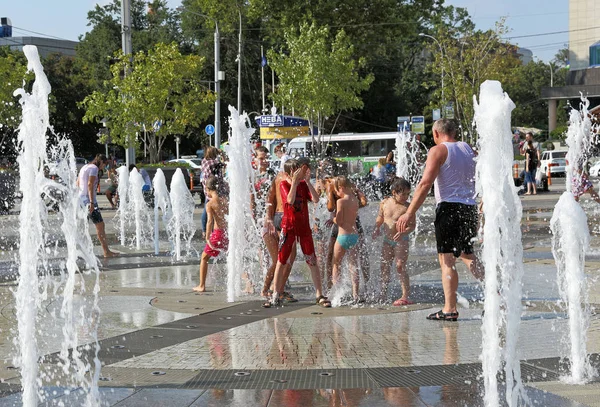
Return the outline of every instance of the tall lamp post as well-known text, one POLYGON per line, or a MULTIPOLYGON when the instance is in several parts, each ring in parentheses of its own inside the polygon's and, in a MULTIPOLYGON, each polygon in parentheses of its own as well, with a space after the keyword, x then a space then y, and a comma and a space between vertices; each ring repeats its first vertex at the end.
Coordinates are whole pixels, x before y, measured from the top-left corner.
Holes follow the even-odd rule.
POLYGON ((191 11, 181 6, 176 9, 180 12, 184 11, 188 13, 212 20, 215 24, 214 43, 214 51, 215 57, 214 68, 215 74, 214 72, 215 91, 216 97, 214 110, 215 112, 215 147, 219 148, 221 143, 221 130, 220 107, 220 82, 222 74, 219 69, 220 67, 220 50, 219 46, 220 38, 217 20, 207 15, 191 11))
POLYGON ((442 109, 441 116, 443 117, 445 116, 444 112, 445 108, 444 87, 444 70, 443 57, 444 59, 443 49, 439 41, 434 37, 430 35, 423 33, 419 33, 418 35, 422 37, 427 37, 432 39, 436 42, 440 49, 440 53, 442 60, 441 80, 442 88, 442 109))

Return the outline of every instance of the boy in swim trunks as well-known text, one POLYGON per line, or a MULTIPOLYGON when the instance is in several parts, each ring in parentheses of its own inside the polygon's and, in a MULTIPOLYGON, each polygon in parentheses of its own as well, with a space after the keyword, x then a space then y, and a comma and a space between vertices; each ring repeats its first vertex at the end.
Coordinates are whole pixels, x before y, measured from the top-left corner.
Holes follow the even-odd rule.
POLYGON ((207 243, 201 256, 200 271, 200 284, 192 290, 199 292, 204 292, 207 274, 209 258, 218 256, 221 250, 228 250, 227 222, 225 218, 228 214, 228 201, 226 197, 219 194, 219 182, 224 182, 213 175, 206 180, 206 188, 209 200, 206 205, 207 215, 206 239, 207 243))
POLYGON ((356 223, 356 219, 358 215, 359 202, 353 190, 352 185, 348 179, 344 176, 339 176, 334 178, 333 185, 338 198, 336 204, 336 214, 333 221, 338 227, 338 233, 334 247, 332 280, 334 289, 339 286, 341 275, 341 263, 346 253, 348 253, 351 273, 353 298, 355 303, 359 303, 359 287, 360 279, 357 270, 357 253, 359 237, 356 223))
POLYGON ((384 233, 382 250, 381 255, 381 270, 382 288, 380 299, 383 302, 387 300, 387 291, 390 279, 390 266, 395 262, 397 271, 400 279, 402 290, 402 297, 393 302, 393 306, 400 306, 414 304, 409 300, 410 288, 409 277, 406 270, 406 264, 408 259, 409 239, 409 234, 414 228, 414 226, 399 236, 398 240, 395 240, 396 230, 395 224, 399 217, 406 212, 409 205, 407 199, 409 198, 411 187, 409 182, 402 178, 396 178, 391 185, 391 190, 392 196, 383 200, 380 205, 373 234, 373 239, 380 235, 380 227, 384 225, 384 233))
POLYGON ((318 202, 318 196, 314 187, 310 182, 310 169, 308 165, 299 166, 298 162, 294 160, 288 160, 284 165, 284 178, 279 185, 280 193, 284 208, 279 245, 279 250, 274 280, 274 289, 272 301, 262 305, 267 308, 273 305, 277 306, 281 304, 280 294, 283 290, 285 282, 285 269, 297 241, 299 242, 307 263, 310 269, 317 296, 316 303, 324 307, 330 307, 331 303, 326 297, 322 295, 321 278, 316 259, 309 218, 308 201, 318 202))

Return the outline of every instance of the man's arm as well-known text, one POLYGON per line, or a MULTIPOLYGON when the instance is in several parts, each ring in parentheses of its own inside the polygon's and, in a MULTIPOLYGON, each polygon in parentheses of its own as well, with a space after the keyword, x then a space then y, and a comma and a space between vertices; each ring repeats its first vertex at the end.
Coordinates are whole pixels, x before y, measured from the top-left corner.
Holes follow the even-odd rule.
POLYGON ((416 212, 422 205, 426 198, 433 184, 439 173, 441 166, 445 161, 447 157, 447 148, 443 145, 439 145, 434 147, 429 151, 424 174, 416 189, 411 202, 405 214, 402 215, 398 220, 396 224, 397 231, 400 233, 405 233, 408 229, 415 222, 416 212))

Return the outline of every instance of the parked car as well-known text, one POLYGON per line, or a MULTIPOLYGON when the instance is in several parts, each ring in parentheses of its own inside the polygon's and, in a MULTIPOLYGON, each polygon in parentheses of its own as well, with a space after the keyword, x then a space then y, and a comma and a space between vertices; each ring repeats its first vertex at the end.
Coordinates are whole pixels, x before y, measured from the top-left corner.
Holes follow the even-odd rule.
POLYGON ((599 177, 600 175, 600 161, 590 167, 589 171, 589 175, 593 177, 599 177))
POLYGON ((544 174, 548 174, 548 169, 550 169, 552 176, 560 176, 565 174, 566 160, 567 150, 559 151, 551 150, 553 151, 544 151, 541 156, 541 160, 539 170, 541 170, 544 174))

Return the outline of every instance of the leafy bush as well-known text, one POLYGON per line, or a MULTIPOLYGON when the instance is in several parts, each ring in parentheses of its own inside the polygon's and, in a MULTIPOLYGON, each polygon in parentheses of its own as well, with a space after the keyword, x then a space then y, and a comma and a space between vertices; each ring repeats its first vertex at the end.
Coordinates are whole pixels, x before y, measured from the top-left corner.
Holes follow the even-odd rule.
POLYGON ((563 140, 566 138, 566 134, 568 127, 567 125, 562 125, 557 127, 551 132, 550 133, 550 139, 553 140, 563 140))

